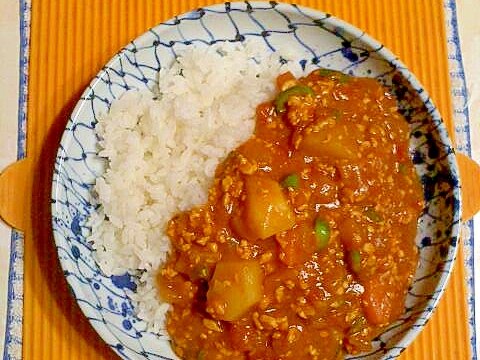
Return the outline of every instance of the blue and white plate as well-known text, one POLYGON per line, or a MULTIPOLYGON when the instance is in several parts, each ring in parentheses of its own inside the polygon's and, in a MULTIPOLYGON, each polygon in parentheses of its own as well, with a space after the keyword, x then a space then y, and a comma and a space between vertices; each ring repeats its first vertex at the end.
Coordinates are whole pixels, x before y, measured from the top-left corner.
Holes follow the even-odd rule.
POLYGON ((414 163, 422 182, 426 204, 418 226, 417 244, 420 252, 419 267, 407 298, 404 316, 374 340, 372 351, 354 359, 390 359, 396 357, 413 339, 426 323, 442 294, 453 265, 459 235, 460 213, 460 192, 458 172, 453 149, 444 124, 426 92, 415 78, 393 54, 363 32, 342 21, 324 13, 303 7, 272 2, 250 2, 246 3, 228 3, 202 8, 174 18, 151 29, 125 47, 102 69, 84 92, 67 124, 56 159, 52 193, 52 205, 53 229, 58 253, 66 278, 79 305, 98 333, 124 359, 167 359, 175 357, 166 338, 146 330, 146 324, 137 318, 127 293, 136 289, 134 279, 129 275, 107 277, 101 272, 92 255, 92 249, 86 238, 90 231, 86 221, 97 209, 92 190, 95 179, 104 172, 103 163, 97 158, 97 140, 94 129, 98 116, 107 112, 111 103, 129 89, 150 89, 156 84, 159 68, 170 66, 179 50, 189 46, 207 46, 219 42, 239 42, 254 38, 263 44, 265 53, 275 51, 302 54, 301 66, 316 65, 349 73, 353 75, 374 77, 391 88, 398 98, 400 110, 410 123, 410 145, 414 163))

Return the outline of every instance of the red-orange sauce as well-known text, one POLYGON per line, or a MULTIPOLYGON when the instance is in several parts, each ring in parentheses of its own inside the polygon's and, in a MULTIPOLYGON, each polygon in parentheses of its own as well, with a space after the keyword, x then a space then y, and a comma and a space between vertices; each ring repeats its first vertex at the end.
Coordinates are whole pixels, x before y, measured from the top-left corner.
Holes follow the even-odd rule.
POLYGON ((374 79, 350 77, 340 73, 318 70, 298 80, 288 73, 280 76, 277 81, 280 92, 275 101, 262 104, 257 109, 255 135, 231 153, 217 169, 207 204, 177 215, 169 222, 168 230, 173 250, 158 276, 160 295, 173 305, 167 317, 167 328, 177 354, 183 359, 340 359, 346 353, 359 353, 370 349, 370 342, 384 327, 397 319, 403 312, 405 297, 417 265, 417 249, 414 242, 418 217, 422 207, 421 187, 408 154, 409 125, 397 111, 395 98, 374 79))

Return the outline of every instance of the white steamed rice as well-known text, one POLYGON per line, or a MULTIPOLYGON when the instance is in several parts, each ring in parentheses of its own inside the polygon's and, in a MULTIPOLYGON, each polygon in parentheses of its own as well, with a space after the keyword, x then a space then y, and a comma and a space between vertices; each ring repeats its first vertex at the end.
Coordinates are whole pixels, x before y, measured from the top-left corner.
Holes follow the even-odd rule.
POLYGON ((165 233, 166 224, 174 214, 206 202, 208 190, 212 182, 216 166, 232 150, 253 134, 255 109, 258 104, 273 97, 275 78, 287 68, 280 64, 278 55, 266 55, 251 43, 246 45, 226 43, 210 47, 190 48, 183 51, 171 68, 159 71, 159 87, 152 92, 128 91, 111 106, 110 112, 99 120, 96 131, 100 138, 100 156, 108 160, 107 168, 103 176, 97 179, 95 188, 101 209, 91 220, 94 228, 89 239, 93 242, 98 264, 107 275, 124 273, 141 274, 137 284, 137 292, 130 294, 139 317, 147 322, 152 331, 164 333, 164 320, 168 304, 161 304, 155 285, 155 274, 169 252, 169 239, 165 233))

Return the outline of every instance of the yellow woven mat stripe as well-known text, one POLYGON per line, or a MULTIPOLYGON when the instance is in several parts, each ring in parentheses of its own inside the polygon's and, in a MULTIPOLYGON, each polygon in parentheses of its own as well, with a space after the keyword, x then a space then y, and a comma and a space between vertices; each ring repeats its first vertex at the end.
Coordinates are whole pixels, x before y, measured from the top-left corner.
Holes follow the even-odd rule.
MULTIPOLYGON (((50 225, 49 205, 51 172, 57 146, 68 116, 84 88, 104 64, 124 45, 150 27, 175 15, 213 2, 208 1, 90 0, 34 0, 32 5, 31 52, 27 155, 30 165, 29 173, 33 178, 33 194, 24 214, 26 227, 25 258, 24 359, 108 359, 116 357, 98 337, 78 309, 68 290, 57 261, 50 225)), ((383 43, 402 59, 425 86, 447 122, 451 124, 451 106, 442 0, 326 0, 304 1, 296 3, 331 13, 359 27, 383 43)), ((462 249, 460 249, 456 267, 441 304, 426 328, 408 350, 402 355, 401 359, 469 359, 469 349, 462 249)))

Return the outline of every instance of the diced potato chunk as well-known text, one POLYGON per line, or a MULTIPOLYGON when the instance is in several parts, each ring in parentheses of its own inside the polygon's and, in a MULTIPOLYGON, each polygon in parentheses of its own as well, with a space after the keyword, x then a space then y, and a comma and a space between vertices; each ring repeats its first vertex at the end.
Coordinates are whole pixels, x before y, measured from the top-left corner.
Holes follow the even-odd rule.
POLYGON ((293 227, 295 223, 294 213, 290 204, 279 183, 271 179, 259 176, 250 176, 245 180, 246 192, 245 211, 244 213, 246 224, 255 238, 265 239, 282 231, 287 230, 293 227))
POLYGON ((337 125, 330 128, 325 128, 319 131, 313 131, 305 135, 300 145, 300 150, 311 156, 323 156, 335 159, 346 159, 351 160, 356 158, 357 154, 357 146, 354 139, 348 136, 343 126, 337 125))
POLYGON ((207 293, 207 311, 215 318, 221 320, 232 321, 240 319, 251 307, 261 300, 263 293, 263 272, 259 263, 255 260, 233 259, 226 259, 219 262, 216 267, 213 277, 209 283, 209 289, 207 293))

